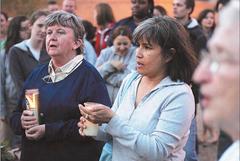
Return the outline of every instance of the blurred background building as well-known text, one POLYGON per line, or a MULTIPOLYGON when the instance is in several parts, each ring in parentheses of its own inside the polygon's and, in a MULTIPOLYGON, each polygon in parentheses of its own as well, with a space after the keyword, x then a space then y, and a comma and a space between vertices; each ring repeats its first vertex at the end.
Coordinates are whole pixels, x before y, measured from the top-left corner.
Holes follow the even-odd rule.
MULTIPOLYGON (((90 21, 94 24, 96 24, 94 21, 93 14, 93 10, 95 5, 100 2, 105 2, 110 4, 110 5, 113 9, 116 20, 126 17, 130 15, 131 15, 130 2, 130 0, 76 0, 77 2, 77 13, 81 18, 86 19, 90 21)), ((34 10, 38 9, 42 9, 46 7, 47 5, 47 1, 49 0, 0 0, 1 2, 1 9, 9 14, 9 16, 24 15, 30 15, 34 10)), ((192 16, 197 17, 200 11, 206 8, 211 8, 215 5, 214 1, 202 0, 196 0, 196 6, 194 12, 192 16)), ((166 8, 167 11, 170 16, 172 15, 172 0, 154 0, 156 6, 157 5, 161 5, 166 8)), ((62 0, 57 0, 57 1, 60 7, 62 4, 62 0)))

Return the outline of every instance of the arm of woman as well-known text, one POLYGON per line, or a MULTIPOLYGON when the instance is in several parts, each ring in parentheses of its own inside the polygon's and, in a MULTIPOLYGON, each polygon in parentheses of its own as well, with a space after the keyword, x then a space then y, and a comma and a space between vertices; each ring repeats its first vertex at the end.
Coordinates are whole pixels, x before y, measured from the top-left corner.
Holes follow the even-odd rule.
POLYGON ((23 86, 24 82, 24 76, 21 65, 20 66, 21 59, 17 53, 16 47, 12 47, 9 51, 9 68, 12 79, 15 85, 18 96, 19 96, 23 86))
MULTIPOLYGON (((97 122, 96 117, 100 117, 98 121, 100 120, 101 123, 103 123, 100 127, 98 131, 98 135, 94 138, 97 140, 105 141, 106 142, 110 140, 112 140, 112 136, 107 133, 106 131, 106 127, 108 126, 106 122, 110 122, 109 121, 114 114, 118 108, 127 90, 132 83, 132 81, 136 78, 138 74, 136 73, 131 73, 133 74, 129 74, 123 81, 123 83, 122 83, 116 98, 113 105, 111 109, 104 105, 98 104, 101 109, 99 113, 98 111, 98 115, 97 115, 91 120, 89 121, 96 122, 97 122), (107 120, 105 123, 101 120, 107 120), (106 118, 107 116, 107 119, 106 118)), ((80 131, 83 131, 84 122, 80 120, 78 126, 80 127, 80 131)), ((89 114, 91 113, 84 113, 87 111, 82 111, 82 107, 84 106, 82 106, 79 108, 81 112, 84 115, 89 114)), ((87 112, 89 112, 88 110, 87 112)))
POLYGON ((175 149, 178 144, 184 144, 183 138, 186 142, 187 137, 184 138, 188 133, 190 127, 191 121, 194 115, 194 101, 193 97, 191 93, 183 93, 179 94, 176 94, 169 99, 168 103, 165 108, 161 112, 161 116, 157 119, 159 120, 156 127, 152 133, 144 133, 140 131, 135 129, 129 125, 127 121, 121 119, 121 118, 115 114, 109 122, 106 128, 106 132, 110 134, 115 140, 124 146, 130 148, 134 151, 140 156, 147 159, 152 161, 159 160, 163 160, 167 158, 171 152, 175 149))
POLYGON ((5 57, 4 59, 4 54, 1 50, 0 55, 0 120, 3 120, 4 121, 6 116, 6 112, 5 99, 5 92, 3 91, 5 91, 4 87, 5 89, 5 68, 4 63, 5 57))
POLYGON ((17 106, 13 112, 10 119, 10 123, 11 127, 16 135, 22 135, 24 134, 24 130, 21 123, 21 119, 22 113, 24 110, 24 108, 22 106, 22 102, 24 98, 24 94, 22 92, 22 94, 19 101, 18 100, 18 104, 17 106))

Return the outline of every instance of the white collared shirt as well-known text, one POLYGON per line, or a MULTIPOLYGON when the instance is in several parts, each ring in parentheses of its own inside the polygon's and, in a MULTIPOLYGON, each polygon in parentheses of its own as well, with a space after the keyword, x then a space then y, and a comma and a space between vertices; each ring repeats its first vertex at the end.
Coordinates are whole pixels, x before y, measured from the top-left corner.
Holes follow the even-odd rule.
POLYGON ((52 62, 52 59, 49 63, 48 69, 49 77, 50 77, 52 82, 55 83, 53 82, 58 82, 64 79, 70 74, 79 66, 81 65, 83 59, 83 55, 78 55, 76 56, 67 63, 61 67, 59 67, 54 70, 52 62))
POLYGON ((40 53, 42 52, 39 51, 34 49, 31 44, 30 41, 30 40, 29 38, 26 42, 26 43, 34 58, 38 61, 39 61, 40 57, 40 53))

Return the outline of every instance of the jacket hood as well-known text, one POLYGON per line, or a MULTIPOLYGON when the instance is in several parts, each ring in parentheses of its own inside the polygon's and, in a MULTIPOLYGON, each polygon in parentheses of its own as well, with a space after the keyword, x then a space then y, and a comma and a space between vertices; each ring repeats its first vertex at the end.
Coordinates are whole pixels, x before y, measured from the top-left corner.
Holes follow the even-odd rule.
POLYGON ((19 48, 24 51, 28 51, 27 45, 27 41, 29 40, 25 40, 21 42, 14 45, 15 47, 19 48))

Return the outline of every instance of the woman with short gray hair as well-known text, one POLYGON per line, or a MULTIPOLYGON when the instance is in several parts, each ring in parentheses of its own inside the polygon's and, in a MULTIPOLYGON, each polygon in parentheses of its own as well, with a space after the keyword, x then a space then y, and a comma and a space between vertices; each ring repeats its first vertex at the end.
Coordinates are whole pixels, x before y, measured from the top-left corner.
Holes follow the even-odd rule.
POLYGON ((13 114, 11 120, 11 124, 16 134, 23 135, 22 146, 22 152, 21 161, 77 161, 81 160, 94 161, 98 160, 102 145, 101 142, 96 141, 89 137, 83 137, 79 136, 77 124, 80 116, 78 109, 78 105, 90 101, 98 102, 110 106, 110 102, 104 82, 100 75, 95 68, 84 59, 82 54, 83 44, 84 28, 80 20, 75 15, 62 11, 52 13, 45 19, 46 31, 46 48, 48 53, 51 58, 50 63, 38 67, 27 79, 24 86, 24 91, 31 89, 37 89, 40 92, 38 121, 32 111, 27 109, 24 94, 23 92, 20 99, 17 110, 13 114))
MULTIPOLYGON (((60 25, 64 27, 67 27, 72 29, 74 33, 74 36, 75 40, 81 39, 81 41, 84 37, 85 31, 85 29, 80 19, 76 16, 72 14, 68 13, 64 11, 60 11, 56 12, 51 16, 49 16, 47 20, 45 22, 46 28, 50 26, 56 25, 60 25)), ((83 42, 80 47, 77 49, 81 49, 79 50, 77 50, 77 55, 82 54, 83 50, 83 42)))

